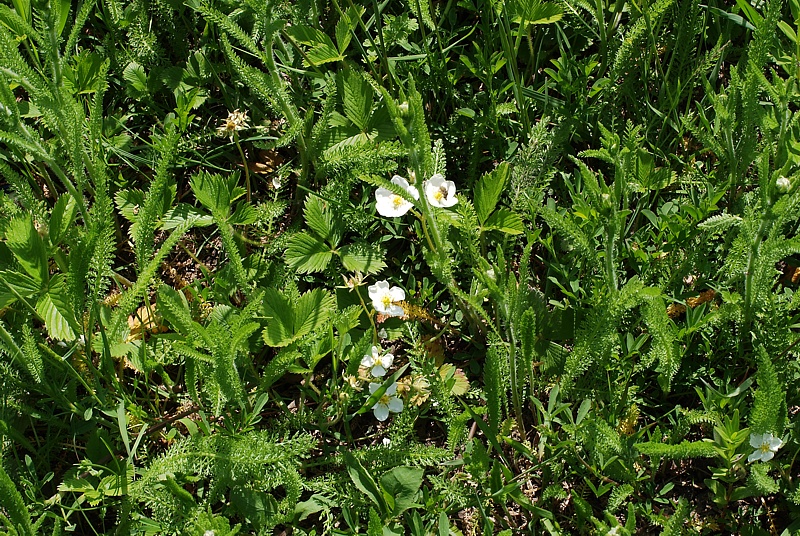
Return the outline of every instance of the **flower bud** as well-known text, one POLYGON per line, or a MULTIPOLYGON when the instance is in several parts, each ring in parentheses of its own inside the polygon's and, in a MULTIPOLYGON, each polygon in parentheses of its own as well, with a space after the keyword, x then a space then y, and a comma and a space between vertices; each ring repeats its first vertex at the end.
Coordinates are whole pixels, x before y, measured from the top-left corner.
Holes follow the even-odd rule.
POLYGON ((785 177, 781 176, 776 181, 775 185, 777 189, 780 193, 787 193, 791 187, 791 183, 789 179, 785 177))
POLYGON ((408 116, 409 110, 409 106, 408 102, 404 102, 400 104, 399 103, 398 107, 401 116, 405 117, 408 116))

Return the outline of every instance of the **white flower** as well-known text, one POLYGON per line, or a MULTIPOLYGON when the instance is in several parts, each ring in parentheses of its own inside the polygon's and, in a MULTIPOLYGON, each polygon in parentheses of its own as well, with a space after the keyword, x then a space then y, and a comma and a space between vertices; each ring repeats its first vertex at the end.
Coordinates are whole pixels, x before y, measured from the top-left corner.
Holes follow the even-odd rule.
POLYGON ((206 530, 203 536, 215 536, 215 531, 213 530, 206 530))
POLYGON ((405 300, 405 292, 400 288, 396 286, 390 288, 388 282, 384 280, 368 287, 369 296, 376 311, 382 314, 390 316, 403 316, 404 312, 403 307, 396 303, 405 300))
MULTIPOLYGON (((402 216, 410 210, 413 204, 401 196, 385 188, 381 187, 376 190, 376 209, 381 216, 392 217, 397 217, 402 216)), ((407 180, 402 177, 396 175, 391 178, 392 183, 402 188, 414 199, 419 199, 419 193, 416 188, 410 185, 407 180)))
POLYGON ((606 533, 606 536, 618 536, 619 526, 616 526, 612 528, 606 533))
POLYGON ((282 185, 281 177, 277 175, 275 175, 271 181, 272 185, 275 189, 280 189, 282 185))
POLYGON ((382 355, 381 356, 378 347, 372 345, 371 355, 364 355, 361 361, 361 366, 370 370, 373 377, 379 378, 384 376, 393 362, 393 354, 389 353, 382 355))
MULTIPOLYGON (((388 387, 384 393, 373 407, 373 412, 376 418, 380 421, 385 421, 388 417, 390 413, 400 413, 403 409, 403 401, 395 395, 397 388, 397 383, 395 382, 388 387)), ((369 385, 370 394, 374 394, 379 388, 381 384, 376 382, 369 385)))
POLYGON ((755 450, 748 458, 748 462, 753 462, 757 460, 765 462, 771 460, 774 456, 774 455, 783 444, 782 440, 779 438, 775 438, 772 433, 768 432, 762 434, 750 434, 750 444, 755 450))
POLYGON ((391 440, 388 438, 383 437, 382 442, 383 446, 387 448, 390 447, 391 443, 391 440))
POLYGON ((443 208, 451 207, 457 203, 457 199, 455 196, 455 184, 451 181, 445 181, 441 174, 435 174, 428 180, 424 182, 423 186, 427 199, 433 206, 443 208))
POLYGON ((791 182, 788 178, 781 176, 776 181, 776 186, 777 190, 781 193, 786 193, 790 190, 791 186, 791 182))

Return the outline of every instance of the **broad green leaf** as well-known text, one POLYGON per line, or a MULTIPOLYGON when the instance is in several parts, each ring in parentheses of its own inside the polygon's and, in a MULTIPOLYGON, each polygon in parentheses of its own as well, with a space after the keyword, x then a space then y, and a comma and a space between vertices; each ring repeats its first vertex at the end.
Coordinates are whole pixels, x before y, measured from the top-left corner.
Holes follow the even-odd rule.
POLYGON ((290 238, 287 248, 284 255, 287 265, 301 273, 307 273, 323 271, 329 263, 333 255, 333 251, 321 240, 307 233, 302 232, 290 238))
POLYGON ((384 515, 387 514, 387 506, 384 497, 375 480, 354 456, 349 452, 345 450, 342 454, 349 475, 355 486, 367 496, 380 510, 384 515))
POLYGON ((489 217, 484 225, 484 229, 489 230, 498 230, 508 234, 516 235, 524 233, 525 229, 523 222, 518 214, 506 208, 500 208, 489 217))
POLYGON ((163 217, 162 229, 168 230, 176 228, 190 220, 193 220, 195 226, 208 226, 213 224, 213 217, 186 203, 180 203, 168 210, 163 217))
POLYGON ((291 343, 294 332, 294 317, 291 305, 289 299, 277 290, 273 288, 268 288, 263 297, 265 314, 269 319, 267 327, 263 332, 263 337, 266 343, 270 346, 277 347, 285 346, 291 343))
POLYGON ((298 24, 287 27, 286 30, 287 34, 299 43, 307 45, 311 47, 306 53, 303 64, 310 67, 309 62, 314 65, 320 65, 328 62, 337 61, 344 59, 337 49, 330 37, 321 31, 307 26, 298 24))
POLYGON ((119 190, 115 195, 114 201, 119 211, 129 222, 133 223, 137 221, 140 209, 143 205, 145 195, 143 191, 138 189, 130 189, 128 190, 119 190))
POLYGON ((336 247, 341 239, 342 231, 342 225, 338 218, 335 217, 327 201, 315 195, 311 195, 306 199, 304 211, 304 218, 307 225, 320 237, 333 247, 336 247))
POLYGON ((251 204, 239 202, 234 211, 227 220, 231 225, 248 225, 257 221, 258 217, 255 208, 251 204))
POLYGON ((343 266, 349 271, 354 272, 358 271, 364 274, 373 274, 379 272, 387 266, 384 260, 385 252, 379 247, 362 242, 355 242, 340 248, 339 253, 343 266))
POLYGON ((306 335, 325 324, 329 319, 335 310, 335 298, 327 292, 321 289, 314 289, 301 296, 296 305, 293 311, 294 318, 293 323, 294 332, 293 337, 295 340, 306 335))
POLYGON ((45 287, 49 278, 48 258, 44 242, 36 229, 31 214, 12 219, 6 229, 6 245, 12 252, 19 263, 28 275, 32 277, 40 286, 45 287))
POLYGON ((524 27, 530 24, 547 24, 559 21, 563 17, 563 12, 560 6, 554 3, 544 3, 539 0, 516 0, 510 3, 514 15, 512 18, 513 22, 517 23, 524 27))
POLYGON ((373 102, 374 90, 361 75, 354 70, 346 71, 342 78, 343 102, 344 115, 356 126, 364 133, 367 129, 373 102))
POLYGON ((191 187, 195 196, 200 203, 213 214, 215 211, 220 212, 226 216, 230 214, 232 202, 244 194, 246 190, 236 185, 238 176, 233 174, 227 178, 225 178, 217 174, 199 173, 193 176, 190 182, 191 187))
POLYGON ((75 340, 80 330, 69 302, 64 282, 63 273, 53 277, 48 292, 41 295, 36 305, 36 311, 43 318, 49 336, 54 339, 69 341, 75 340))
POLYGON ((123 77, 127 84, 126 88, 129 95, 134 98, 141 98, 145 96, 149 93, 148 82, 148 77, 143 67, 137 63, 132 61, 127 65, 123 71, 123 77))
POLYGON ((0 271, 0 310, 20 298, 25 299, 38 293, 42 288, 39 282, 27 275, 22 273, 11 271, 0 271))
POLYGON ((49 237, 52 245, 55 246, 59 244, 72 224, 77 212, 77 204, 71 195, 65 194, 60 196, 53 208, 50 219, 49 228, 49 237))
POLYGON ((402 466, 393 468, 382 476, 380 480, 381 487, 393 498, 394 504, 392 515, 397 516, 409 508, 415 505, 414 498, 421 486, 424 473, 424 469, 419 468, 402 466))
POLYGON ((505 188, 510 172, 510 168, 507 162, 503 162, 496 169, 482 177, 475 186, 474 203, 477 215, 480 223, 484 224, 496 206, 505 188))

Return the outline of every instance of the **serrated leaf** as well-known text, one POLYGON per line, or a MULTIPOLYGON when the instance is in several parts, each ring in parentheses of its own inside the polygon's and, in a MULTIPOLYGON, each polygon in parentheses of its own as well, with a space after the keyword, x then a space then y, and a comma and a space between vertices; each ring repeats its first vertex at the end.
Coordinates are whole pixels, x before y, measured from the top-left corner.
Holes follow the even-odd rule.
POLYGON ((265 314, 269 319, 268 324, 262 335, 267 345, 276 347, 287 346, 291 342, 294 331, 294 318, 291 305, 289 299, 277 290, 269 287, 265 292, 264 297, 264 306, 265 314))
POLYGON ((179 203, 164 214, 162 228, 168 230, 176 228, 190 220, 192 220, 195 226, 208 226, 213 224, 213 217, 186 203, 179 203))
POLYGON ((374 93, 373 89, 362 76, 355 71, 349 70, 343 76, 342 84, 343 86, 343 107, 345 116, 357 127, 363 132, 367 130, 368 125, 373 102, 374 93))
POLYGON ((299 339, 321 326, 328 321, 335 308, 335 301, 332 295, 320 289, 310 291, 300 297, 296 304, 292 304, 288 297, 275 289, 267 289, 264 298, 265 315, 271 319, 263 333, 263 338, 268 345, 275 347, 281 347, 286 346, 299 339))
POLYGON ((49 237, 52 245, 55 246, 59 244, 72 224, 77 213, 77 204, 71 195, 65 194, 60 196, 51 213, 49 227, 49 237))
POLYGON ((115 195, 114 201, 119 211, 129 222, 134 223, 137 221, 139 211, 144 202, 144 194, 143 190, 133 189, 127 190, 119 190, 115 195))
POLYGON ((503 162, 492 172, 483 176, 475 186, 474 203, 479 222, 484 224, 496 206, 504 189, 510 173, 509 163, 503 162))
POLYGON ((43 240, 36 230, 31 214, 11 219, 6 228, 6 245, 13 254, 26 273, 40 285, 45 286, 49 278, 49 272, 47 252, 43 240))
POLYGON ((524 27, 530 24, 547 24, 559 21, 563 17, 563 12, 560 6, 554 3, 544 3, 539 0, 517 0, 511 4, 514 12, 512 20, 524 27))
POLYGON ((54 339, 69 341, 75 340, 79 327, 67 297, 63 273, 53 277, 48 292, 43 294, 36 303, 36 311, 43 319, 49 336, 54 339))
POLYGON ((498 230, 508 234, 516 235, 524 233, 525 229, 523 222, 518 214, 506 208, 500 208, 490 215, 483 228, 489 230, 498 230))
POLYGON ((293 312, 294 316, 294 338, 297 339, 304 336, 325 324, 328 321, 335 309, 335 300, 333 296, 327 292, 321 289, 314 289, 301 296, 293 312))
POLYGON ((302 232, 291 237, 284 255, 284 257, 289 267, 301 273, 307 273, 323 271, 329 263, 333 255, 333 251, 323 241, 308 233, 302 232))
POLYGON ((358 242, 341 247, 339 251, 340 256, 343 266, 349 271, 353 272, 358 271, 364 274, 373 274, 379 272, 387 266, 384 260, 385 252, 376 246, 371 245, 361 242, 358 242))
POLYGON ((333 212, 328 205, 328 202, 317 196, 311 195, 306 199, 304 211, 304 218, 307 225, 321 238, 333 247, 336 247, 341 239, 342 227, 340 222, 334 216, 333 212))
POLYGON ((131 97, 136 98, 141 98, 149 94, 147 74, 142 66, 135 62, 130 62, 123 71, 123 77, 127 84, 126 88, 131 97))

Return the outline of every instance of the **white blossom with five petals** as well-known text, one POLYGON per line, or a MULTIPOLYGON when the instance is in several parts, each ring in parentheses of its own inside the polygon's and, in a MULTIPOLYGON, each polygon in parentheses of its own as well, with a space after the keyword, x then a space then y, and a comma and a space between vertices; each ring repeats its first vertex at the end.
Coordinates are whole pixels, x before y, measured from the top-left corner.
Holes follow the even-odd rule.
POLYGON ((373 377, 380 378, 384 376, 393 363, 393 354, 389 353, 381 355, 378 347, 372 345, 371 354, 364 355, 361 361, 361 366, 368 369, 373 377))
MULTIPOLYGON (((381 216, 390 217, 397 217, 402 216, 408 212, 413 205, 410 201, 386 188, 381 187, 376 190, 376 209, 381 216)), ((419 191, 413 186, 411 186, 405 178, 396 175, 391 178, 392 183, 402 188, 414 199, 419 199, 419 191)))
MULTIPOLYGON (((395 382, 390 385, 372 408, 375 417, 380 421, 385 421, 388 417, 390 413, 400 413, 403 409, 403 403, 401 399, 396 396, 397 387, 397 383, 395 382)), ((370 394, 374 394, 380 387, 380 383, 369 383, 370 394)))
POLYGON ((456 204, 458 200, 455 195, 456 191, 455 185, 453 181, 446 181, 442 175, 437 173, 423 183, 423 187, 426 197, 430 204, 436 207, 443 208, 451 207, 456 204))
POLYGON ((369 296, 372 301, 373 306, 378 313, 390 316, 403 316, 404 312, 403 307, 397 303, 405 300, 405 292, 400 288, 396 286, 390 287, 388 282, 384 280, 368 287, 369 296))
POLYGON ((748 457, 748 462, 753 462, 757 460, 764 462, 771 460, 779 449, 783 444, 782 440, 773 436, 772 432, 767 432, 763 434, 750 434, 749 444, 756 450, 748 457))

